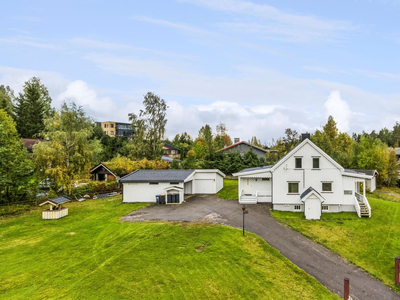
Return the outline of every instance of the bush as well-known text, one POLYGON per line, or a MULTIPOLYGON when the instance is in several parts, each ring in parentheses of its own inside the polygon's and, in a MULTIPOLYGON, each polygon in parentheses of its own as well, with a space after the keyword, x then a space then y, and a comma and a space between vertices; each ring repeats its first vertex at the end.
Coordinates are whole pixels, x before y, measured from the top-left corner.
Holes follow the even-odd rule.
POLYGON ((73 189, 72 192, 72 196, 75 197, 83 196, 87 194, 91 196, 98 194, 100 194, 112 192, 117 189, 118 189, 118 182, 115 180, 111 181, 93 181, 89 183, 79 187, 73 189))

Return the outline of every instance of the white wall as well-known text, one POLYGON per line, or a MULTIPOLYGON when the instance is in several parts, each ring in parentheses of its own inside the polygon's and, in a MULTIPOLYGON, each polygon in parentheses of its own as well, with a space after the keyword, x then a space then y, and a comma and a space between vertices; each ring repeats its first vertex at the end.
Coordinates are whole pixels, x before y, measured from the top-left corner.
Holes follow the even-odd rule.
POLYGON ((322 195, 325 200, 324 204, 341 204, 343 197, 343 187, 341 170, 339 170, 336 166, 323 156, 309 144, 306 143, 294 153, 291 153, 289 158, 280 165, 273 173, 273 197, 274 209, 280 206, 277 204, 301 204, 300 195, 301 193, 311 186, 322 195), (299 182, 299 194, 295 195, 288 195, 288 181, 299 182), (332 181, 332 192, 322 192, 322 181, 332 181), (313 157, 320 157, 320 169, 316 170, 313 169, 313 157), (295 169, 295 157, 302 157, 302 169, 295 169))
POLYGON ((192 178, 193 178, 192 191, 193 194, 214 194, 218 192, 223 186, 223 178, 220 174, 215 171, 211 171, 201 170, 200 171, 196 171, 192 178))
MULTIPOLYGON (((172 185, 168 182, 161 182, 157 185, 151 185, 147 182, 148 183, 123 183, 123 202, 156 202, 156 194, 163 194, 167 195, 167 191, 164 189, 172 185)), ((172 186, 178 186, 183 188, 183 182, 179 183, 172 186)), ((181 195, 180 198, 181 200, 181 195)))

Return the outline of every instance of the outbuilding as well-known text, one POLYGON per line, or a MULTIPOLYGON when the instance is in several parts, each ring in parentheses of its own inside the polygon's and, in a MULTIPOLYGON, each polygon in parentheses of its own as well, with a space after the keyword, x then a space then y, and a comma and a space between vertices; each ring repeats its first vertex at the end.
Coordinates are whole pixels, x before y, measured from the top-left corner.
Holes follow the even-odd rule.
POLYGON ((46 199, 40 203, 39 202, 39 206, 46 205, 44 204, 49 204, 49 209, 43 211, 42 214, 42 219, 46 220, 50 220, 59 219, 68 215, 68 208, 66 207, 62 207, 62 204, 70 201, 72 199, 66 196, 58 196, 60 197, 46 199))
POLYGON ((214 169, 209 170, 137 170, 123 177, 119 180, 123 187, 123 202, 150 202, 162 204, 178 204, 184 202, 184 194, 214 194, 223 188, 223 178, 226 176, 221 171, 214 169))

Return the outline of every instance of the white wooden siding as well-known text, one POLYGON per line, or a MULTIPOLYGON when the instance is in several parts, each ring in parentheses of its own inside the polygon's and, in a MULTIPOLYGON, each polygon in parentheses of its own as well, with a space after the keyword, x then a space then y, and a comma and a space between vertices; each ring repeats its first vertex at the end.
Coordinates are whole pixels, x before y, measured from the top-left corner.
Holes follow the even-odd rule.
MULTIPOLYGON (((123 202, 156 202, 156 194, 163 194, 167 195, 167 191, 164 189, 172 185, 168 182, 161 182, 157 185, 152 185, 148 183, 123 183, 123 202)), ((178 184, 174 184, 173 186, 177 186, 183 188, 183 184, 182 182, 178 184)))
POLYGON ((307 143, 306 143, 294 153, 282 164, 273 172, 273 203, 278 205, 288 203, 297 203, 301 204, 300 195, 301 193, 311 186, 322 195, 325 200, 324 204, 340 204, 343 198, 343 194, 342 175, 340 170, 313 147, 307 143), (299 182, 299 195, 288 194, 288 182, 299 182), (322 192, 322 182, 332 182, 332 192, 322 192), (295 169, 295 157, 302 157, 302 169, 295 169), (320 157, 320 169, 313 169, 313 157, 320 157))

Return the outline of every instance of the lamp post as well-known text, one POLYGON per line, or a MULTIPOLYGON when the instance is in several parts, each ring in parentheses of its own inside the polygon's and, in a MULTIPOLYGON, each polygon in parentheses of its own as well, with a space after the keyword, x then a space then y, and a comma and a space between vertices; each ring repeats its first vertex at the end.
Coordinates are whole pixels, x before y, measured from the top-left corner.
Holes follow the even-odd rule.
POLYGON ((245 214, 248 214, 248 210, 247 212, 246 209, 245 205, 242 206, 243 216, 243 237, 245 234, 245 227, 244 222, 245 218, 245 214))

